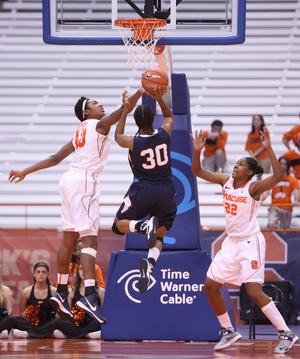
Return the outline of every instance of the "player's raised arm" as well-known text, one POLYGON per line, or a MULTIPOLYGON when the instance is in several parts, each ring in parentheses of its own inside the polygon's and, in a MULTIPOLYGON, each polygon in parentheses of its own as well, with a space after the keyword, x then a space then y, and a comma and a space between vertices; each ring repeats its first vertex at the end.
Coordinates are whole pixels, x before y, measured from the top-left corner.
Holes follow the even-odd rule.
POLYGON ((265 126, 262 132, 261 130, 261 138, 262 144, 267 151, 269 156, 271 160, 271 164, 273 169, 273 174, 262 180, 257 181, 250 186, 249 191, 250 195, 255 199, 262 194, 262 193, 272 189, 275 185, 281 181, 282 177, 282 173, 281 169, 280 164, 271 146, 266 127, 265 126))
MULTIPOLYGON (((105 135, 110 131, 111 126, 118 122, 120 119, 123 112, 124 105, 122 103, 122 106, 118 109, 110 114, 111 115, 106 115, 103 117, 101 119, 97 124, 97 128, 96 126, 97 132, 98 132, 105 135)), ((135 107, 138 101, 144 92, 144 90, 143 89, 139 89, 136 93, 131 96, 130 101, 130 106, 128 110, 129 114, 135 107)), ((123 91, 126 92, 127 90, 123 91)))
POLYGON ((207 181, 213 183, 219 184, 223 186, 227 181, 229 178, 229 176, 221 173, 214 173, 204 169, 201 166, 200 158, 201 152, 205 145, 206 139, 204 135, 204 131, 200 130, 199 135, 198 134, 197 129, 195 132, 195 139, 191 133, 190 135, 191 137, 193 142, 194 154, 193 154, 191 170, 194 175, 207 181))
POLYGON ((128 148, 132 150, 133 146, 133 137, 131 136, 127 136, 124 134, 126 118, 128 113, 131 106, 131 103, 130 98, 127 92, 125 91, 122 96, 123 108, 123 112, 115 130, 115 139, 118 144, 122 147, 124 148, 128 148))

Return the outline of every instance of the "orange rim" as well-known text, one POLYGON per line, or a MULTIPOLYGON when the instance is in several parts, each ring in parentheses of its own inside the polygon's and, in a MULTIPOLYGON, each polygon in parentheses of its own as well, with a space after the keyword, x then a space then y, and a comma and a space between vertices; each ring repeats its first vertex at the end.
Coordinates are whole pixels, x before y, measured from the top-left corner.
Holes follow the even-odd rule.
POLYGON ((162 27, 166 26, 167 22, 165 19, 152 19, 149 18, 145 19, 119 19, 115 20, 114 25, 119 27, 134 28, 141 25, 146 24, 150 26, 153 30, 153 28, 162 27))
POLYGON ((167 22, 165 19, 152 19, 146 18, 148 19, 121 19, 115 20, 114 25, 121 28, 127 28, 134 29, 134 39, 137 40, 145 40, 149 41, 152 40, 153 36, 153 30, 157 28, 161 28, 166 26, 167 22))

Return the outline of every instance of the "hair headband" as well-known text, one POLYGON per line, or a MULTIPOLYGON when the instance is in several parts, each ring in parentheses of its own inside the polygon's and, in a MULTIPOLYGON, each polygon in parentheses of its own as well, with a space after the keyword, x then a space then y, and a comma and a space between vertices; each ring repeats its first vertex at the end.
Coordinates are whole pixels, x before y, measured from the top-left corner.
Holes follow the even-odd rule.
POLYGON ((82 106, 82 110, 83 118, 85 118, 85 117, 84 113, 86 104, 88 100, 87 98, 83 101, 82 106))

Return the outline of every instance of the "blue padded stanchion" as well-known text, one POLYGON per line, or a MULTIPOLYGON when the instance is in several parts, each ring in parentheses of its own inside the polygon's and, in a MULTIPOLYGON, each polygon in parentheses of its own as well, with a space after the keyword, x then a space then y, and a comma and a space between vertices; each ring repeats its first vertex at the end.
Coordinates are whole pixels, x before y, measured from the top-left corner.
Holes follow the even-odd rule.
MULTIPOLYGON (((139 275, 138 264, 141 258, 145 257, 148 252, 125 250, 118 253, 113 252, 110 265, 104 303, 103 314, 109 322, 101 327, 102 339, 113 340, 219 340, 220 325, 203 291, 203 287, 207 270, 211 260, 207 253, 199 250, 189 251, 166 251, 162 252, 151 277, 149 288, 145 294, 141 294, 137 288, 137 282, 139 275)), ((222 290, 233 323, 235 323, 230 297, 225 285, 222 290)))

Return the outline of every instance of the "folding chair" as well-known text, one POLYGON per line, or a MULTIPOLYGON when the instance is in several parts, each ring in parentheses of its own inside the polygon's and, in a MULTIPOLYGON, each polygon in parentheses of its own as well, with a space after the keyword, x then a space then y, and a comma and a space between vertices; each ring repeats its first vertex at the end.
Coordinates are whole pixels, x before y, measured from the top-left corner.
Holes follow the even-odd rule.
MULTIPOLYGON (((271 297, 275 305, 282 315, 284 315, 284 298, 283 293, 280 288, 272 284, 264 284, 262 285, 264 293, 271 297)), ((250 298, 250 314, 249 335, 249 339, 253 338, 254 340, 256 335, 274 335, 274 333, 256 333, 255 329, 256 319, 256 310, 257 306, 260 309, 256 303, 254 303, 250 298)))

